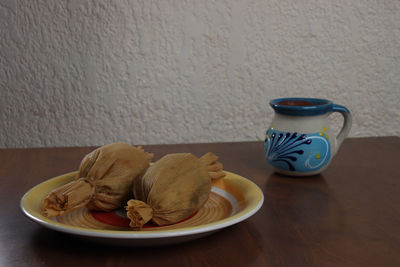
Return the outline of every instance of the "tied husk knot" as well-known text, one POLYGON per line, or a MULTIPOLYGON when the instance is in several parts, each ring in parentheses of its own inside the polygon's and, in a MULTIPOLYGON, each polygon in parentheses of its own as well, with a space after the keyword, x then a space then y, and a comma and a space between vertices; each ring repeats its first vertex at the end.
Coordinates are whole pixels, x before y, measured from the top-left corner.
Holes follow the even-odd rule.
POLYGON ((127 215, 131 221, 129 225, 133 228, 141 229, 146 223, 150 221, 153 216, 153 211, 151 207, 142 201, 132 199, 127 202, 127 206, 125 207, 127 212, 127 215))
POLYGON ((223 171, 223 167, 222 163, 218 162, 218 156, 211 152, 208 152, 200 158, 200 161, 205 165, 209 175, 212 180, 217 180, 222 178, 226 175, 223 171))
POLYGON ((44 216, 49 217, 58 216, 62 215, 70 210, 73 210, 87 205, 90 201, 94 193, 94 188, 93 184, 89 181, 83 178, 82 178, 66 184, 56 189, 51 192, 42 200, 41 205, 41 209, 44 216))

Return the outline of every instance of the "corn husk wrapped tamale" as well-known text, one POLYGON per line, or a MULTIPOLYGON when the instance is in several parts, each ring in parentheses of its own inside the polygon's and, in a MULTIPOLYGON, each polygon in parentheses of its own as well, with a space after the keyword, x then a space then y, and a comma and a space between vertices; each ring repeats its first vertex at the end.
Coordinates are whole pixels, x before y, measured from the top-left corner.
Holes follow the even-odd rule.
POLYGON ((208 199, 211 189, 211 179, 223 178, 225 174, 222 170, 222 164, 217 161, 218 157, 212 153, 208 153, 199 159, 191 153, 178 153, 176 154, 168 154, 149 167, 143 176, 140 176, 134 180, 133 187, 134 199, 128 200, 126 208, 127 212, 127 216, 131 219, 130 226, 139 229, 150 220, 157 225, 166 225, 175 223, 187 218, 203 206, 208 199))
POLYGON ((98 148, 85 156, 80 165, 78 173, 73 181, 50 192, 41 202, 41 209, 43 214, 48 217, 57 216, 84 206, 91 210, 109 211, 123 207, 126 202, 132 195, 131 191, 133 179, 144 174, 149 165, 153 155, 146 152, 140 147, 135 147, 125 143, 112 143, 98 148))

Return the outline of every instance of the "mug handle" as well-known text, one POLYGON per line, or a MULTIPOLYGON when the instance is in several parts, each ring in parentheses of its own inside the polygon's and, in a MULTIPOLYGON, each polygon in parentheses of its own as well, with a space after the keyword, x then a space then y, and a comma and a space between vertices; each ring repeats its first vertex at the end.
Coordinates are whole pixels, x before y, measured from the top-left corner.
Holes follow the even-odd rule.
POLYGON ((336 138, 336 142, 334 154, 337 152, 343 141, 348 135, 350 131, 352 124, 352 117, 350 111, 345 107, 341 105, 335 104, 333 104, 332 111, 333 112, 337 112, 341 113, 344 118, 343 126, 342 127, 339 133, 336 138))

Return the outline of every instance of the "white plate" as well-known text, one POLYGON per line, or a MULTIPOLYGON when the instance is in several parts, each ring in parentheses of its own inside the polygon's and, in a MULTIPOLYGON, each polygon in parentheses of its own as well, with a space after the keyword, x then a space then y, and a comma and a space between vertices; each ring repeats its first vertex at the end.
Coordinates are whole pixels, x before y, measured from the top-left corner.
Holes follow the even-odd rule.
MULTIPOLYGON (((223 228, 230 226, 245 220, 257 212, 262 206, 264 197, 262 192, 258 186, 249 180, 233 173, 227 172, 224 178, 213 183, 212 191, 209 201, 196 214, 184 221, 167 227, 155 227, 145 228, 141 231, 135 231, 128 228, 114 227, 106 224, 98 223, 100 225, 104 225, 105 229, 99 229, 96 224, 95 227, 80 225, 79 218, 77 225, 71 217, 80 218, 80 213, 92 214, 86 208, 68 213, 60 218, 52 219, 43 216, 40 211, 40 203, 44 196, 51 190, 72 180, 77 172, 72 172, 48 180, 30 189, 22 198, 20 204, 23 213, 29 218, 35 222, 47 228, 80 237, 111 244, 123 244, 143 246, 152 245, 161 245, 181 242, 199 238, 212 233, 223 228), (214 216, 216 214, 220 216, 214 216)), ((90 216, 91 221, 93 216, 90 216)))

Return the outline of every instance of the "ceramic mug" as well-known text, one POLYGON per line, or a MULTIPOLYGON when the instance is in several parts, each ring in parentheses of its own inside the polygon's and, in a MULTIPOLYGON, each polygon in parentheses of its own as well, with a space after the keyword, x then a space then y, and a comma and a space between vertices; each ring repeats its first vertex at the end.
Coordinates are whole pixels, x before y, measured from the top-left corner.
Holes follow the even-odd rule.
POLYGON ((276 172, 288 175, 301 176, 305 176, 318 174, 327 168, 343 141, 350 131, 352 122, 352 118, 349 110, 344 106, 335 104, 330 100, 314 98, 281 98, 270 101, 270 105, 274 110, 275 114, 270 126, 266 133, 266 138, 264 144, 264 151, 267 162, 274 167, 276 172), (344 118, 344 122, 339 134, 335 137, 329 125, 328 116, 333 112, 338 112, 342 114, 344 118))

